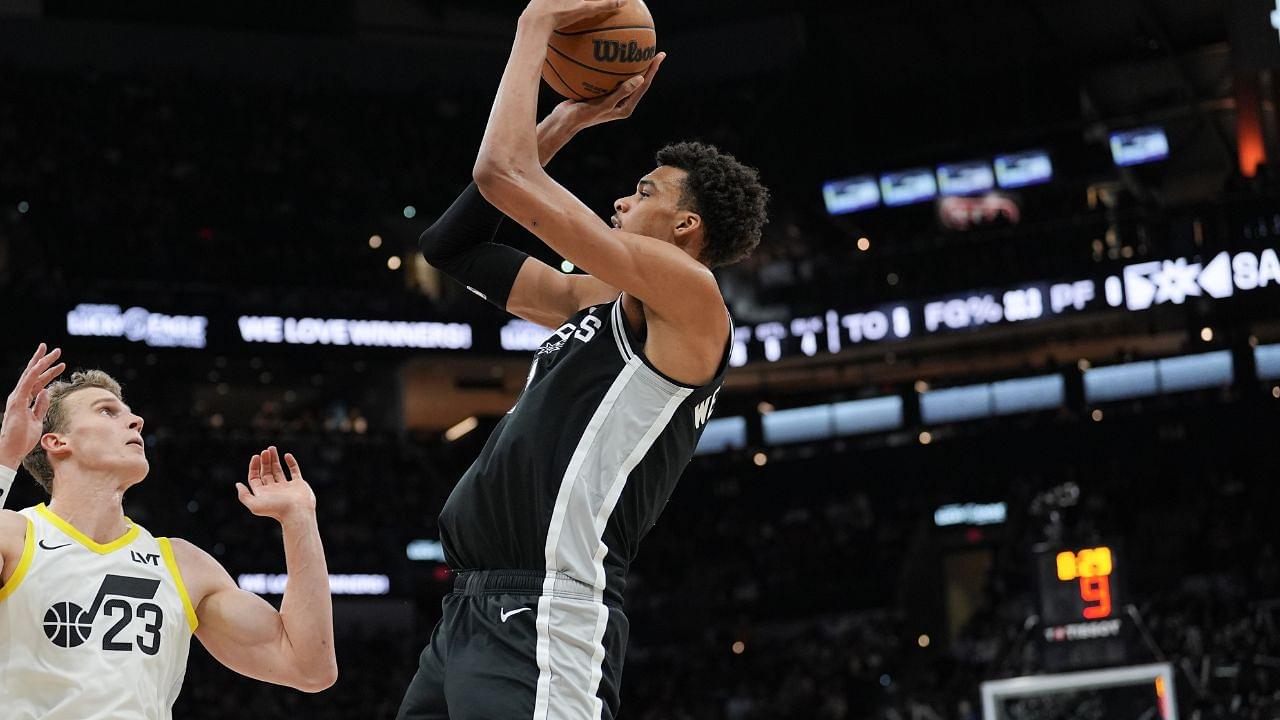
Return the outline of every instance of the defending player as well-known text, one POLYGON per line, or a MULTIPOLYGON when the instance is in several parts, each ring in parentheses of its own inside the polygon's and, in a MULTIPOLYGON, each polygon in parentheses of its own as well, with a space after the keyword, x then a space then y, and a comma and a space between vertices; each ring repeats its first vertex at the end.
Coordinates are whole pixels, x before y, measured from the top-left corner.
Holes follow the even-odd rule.
POLYGON ((540 167, 579 129, 629 115, 664 59, 660 54, 646 72, 599 101, 563 103, 535 128, 539 75, 553 29, 622 6, 617 0, 533 0, 524 12, 474 169, 475 182, 421 238, 425 258, 496 305, 556 331, 536 352, 525 389, 449 497, 438 522, 448 563, 459 575, 398 714, 403 720, 560 719, 613 718, 618 711, 621 670, 628 630, 621 604, 627 569, 643 536, 653 527, 705 428, 728 362, 733 327, 711 268, 739 261, 759 243, 767 194, 754 171, 710 146, 683 142, 658 151, 658 167, 639 181, 633 194, 617 200, 610 228, 540 167), (490 239, 505 214, 590 275, 566 275, 490 239))
POLYGON ((274 518, 282 527, 289 579, 279 613, 260 597, 239 589, 223 567, 207 553, 180 539, 156 538, 122 514, 123 493, 146 477, 149 468, 142 436, 144 421, 125 404, 118 383, 101 370, 79 372, 44 389, 65 367, 41 344, 8 400, 0 436, 0 488, 7 488, 19 460, 51 495, 51 502, 17 512, 0 510, 0 655, 0 714, 7 720, 169 719, 185 673, 190 637, 193 632, 216 659, 243 675, 316 693, 336 681, 331 603, 326 565, 316 522, 314 496, 292 455, 285 454, 291 478, 285 474, 274 446, 250 459, 247 483, 236 483, 240 501, 255 515, 274 518))

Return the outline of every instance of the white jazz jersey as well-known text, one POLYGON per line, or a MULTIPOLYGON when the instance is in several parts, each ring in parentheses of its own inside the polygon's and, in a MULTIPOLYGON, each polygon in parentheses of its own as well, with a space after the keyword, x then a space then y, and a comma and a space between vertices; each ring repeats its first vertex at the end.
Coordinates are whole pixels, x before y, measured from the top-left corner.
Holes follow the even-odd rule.
POLYGON ((19 511, 29 520, 24 550, 11 580, 0 588, 0 715, 5 720, 169 720, 184 677, 190 641, 197 621, 169 543, 133 523, 123 537, 106 544, 98 544, 41 505, 19 511))

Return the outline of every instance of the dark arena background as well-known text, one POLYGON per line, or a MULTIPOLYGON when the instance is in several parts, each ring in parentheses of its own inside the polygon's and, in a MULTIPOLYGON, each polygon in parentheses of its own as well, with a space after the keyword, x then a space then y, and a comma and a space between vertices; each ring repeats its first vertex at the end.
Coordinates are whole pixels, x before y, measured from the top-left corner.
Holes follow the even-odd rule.
MULTIPOLYGON (((549 170, 604 218, 669 140, 711 141, 758 168, 773 194, 764 242, 750 260, 717 274, 737 324, 730 371, 697 454, 632 569, 625 606, 631 621, 621 716, 638 720, 1280 719, 1280 133, 1280 10, 1268 0, 995 0, 988 2, 745 0, 651 1, 666 66, 633 118, 583 132, 549 170)), ((234 495, 249 454, 270 443, 296 454, 316 492, 335 599, 340 681, 316 696, 251 681, 222 668, 196 644, 175 718, 392 718, 451 584, 435 523, 442 502, 524 384, 530 353, 551 331, 510 319, 427 265, 415 241, 466 183, 521 7, 516 0, 321 0, 317 2, 0 0, 0 362, 11 384, 40 340, 62 347, 72 368, 100 367, 119 377, 145 424, 150 477, 126 497, 126 513, 159 535, 183 536, 212 553, 243 586, 278 603, 285 563, 276 526, 245 511, 234 495)), ((501 239, 572 273, 575 269, 508 223, 501 239)), ((10 509, 42 501, 42 491, 21 473, 10 509)))

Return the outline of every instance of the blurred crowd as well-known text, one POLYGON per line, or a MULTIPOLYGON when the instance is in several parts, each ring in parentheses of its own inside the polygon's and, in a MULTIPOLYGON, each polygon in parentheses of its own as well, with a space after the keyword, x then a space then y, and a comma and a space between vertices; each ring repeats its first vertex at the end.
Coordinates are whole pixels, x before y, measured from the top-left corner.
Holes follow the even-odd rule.
MULTIPOLYGON (((143 288, 197 302, 284 310, 362 307, 366 311, 467 316, 477 308, 417 260, 416 238, 467 182, 491 99, 487 93, 424 87, 412 94, 371 93, 339 85, 257 86, 184 76, 113 76, 57 74, 0 67, 0 88, 9 100, 0 110, 0 276, 36 294, 116 293, 143 288)), ((825 306, 848 307, 1030 281, 1089 276, 1096 263, 1175 254, 1191 247, 1188 217, 1168 219, 1115 187, 1099 195, 1068 174, 1054 184, 1022 190, 1025 224, 964 233, 941 230, 931 204, 833 219, 822 206, 820 177, 800 170, 787 146, 769 142, 764 127, 734 121, 759 109, 760 86, 730 83, 700 88, 699 94, 651 95, 643 112, 666 120, 590 129, 554 162, 551 172, 602 214, 652 165, 654 150, 670 140, 694 138, 715 142, 759 167, 774 193, 765 241, 752 259, 719 272, 727 297, 740 317, 767 317, 825 306), (858 238, 868 238, 869 251, 858 250, 858 238)), ((554 263, 559 259, 516 229, 501 237, 554 263)))
MULTIPOLYGON (((1280 562, 1277 558, 1277 411, 1237 398, 1109 412, 1105 423, 1058 415, 972 424, 926 447, 903 435, 774 452, 762 468, 746 452, 695 459, 632 570, 626 603, 632 632, 623 681, 623 717, 645 720, 871 719, 878 720, 977 720, 981 681, 1044 672, 1048 664, 1031 618, 1040 612, 1030 548, 1038 543, 1123 542, 1131 662, 1173 662, 1181 717, 1204 720, 1280 719, 1280 562), (950 618, 939 607, 947 583, 941 559, 969 551, 990 559, 979 600, 968 614, 950 618), (999 500, 1010 507, 1005 525, 951 532, 933 527, 933 510, 945 503, 999 500), (1079 503, 1047 512, 1037 498, 1067 483, 1079 488, 1079 503)), ((417 235, 466 182, 490 97, 426 88, 413 95, 367 94, 344 87, 257 87, 193 78, 69 76, 0 68, 0 284, 13 298, 99 300, 134 292, 239 308, 458 316, 480 311, 473 297, 438 290, 413 259, 417 235)), ((319 512, 331 572, 386 572, 409 625, 391 630, 372 621, 364 599, 340 598, 339 683, 313 697, 244 679, 219 666, 196 645, 175 717, 390 718, 395 712, 450 582, 438 567, 406 558, 409 541, 436 538, 435 514, 483 441, 486 427, 454 443, 392 431, 347 376, 316 364, 289 386, 323 385, 330 398, 293 412, 253 367, 250 422, 227 422, 191 392, 153 393, 145 408, 151 477, 125 499, 128 514, 157 534, 182 536, 208 550, 233 573, 284 571, 278 530, 240 507, 233 492, 251 453, 271 443, 295 454, 320 499, 319 512)), ((736 313, 912 297, 1081 272, 1097 262, 1177 255, 1191 245, 1173 222, 1157 237, 1136 227, 1145 210, 1082 202, 1083 186, 1025 192, 1042 217, 1022 230, 998 228, 961 237, 941 233, 925 207, 863 225, 859 219, 831 220, 821 208, 820 178, 805 179, 769 137, 769 125, 734 122, 757 107, 759 90, 730 85, 676 98, 653 94, 644 111, 671 122, 593 131, 554 164, 553 173, 601 211, 646 171, 659 144, 691 135, 724 145, 774 179, 773 223, 757 256, 720 277, 736 313), (854 241, 866 233, 871 251, 856 251, 854 241)), ((208 368, 208 384, 224 395, 244 396, 244 377, 232 392, 225 360, 208 368)), ((140 370, 121 354, 111 369, 130 382, 140 370)), ((33 484, 25 483, 9 507, 41 500, 33 484)), ((363 361, 344 357, 345 373, 363 374, 363 361)), ((515 234, 508 240, 552 258, 515 234)))
MULTIPOLYGON (((1182 718, 1270 720, 1280 712, 1280 564, 1273 525, 1279 462, 1258 440, 1280 431, 1280 419, 1243 402, 1202 401, 1191 406, 1111 411, 1105 424, 1047 416, 1034 423, 991 422, 928 446, 897 444, 886 438, 775 453, 763 468, 733 454, 696 458, 632 569, 625 602, 632 633, 624 674, 623 716, 651 720, 749 720, 771 718, 974 720, 980 716, 981 681, 1051 671, 1033 619, 1040 611, 1030 548, 1046 541, 1077 548, 1103 542, 1116 545, 1124 575, 1120 614, 1129 625, 1126 663, 1172 662, 1182 718), (968 616, 947 619, 937 603, 952 581, 938 559, 975 550, 990 558, 979 599, 968 616), (934 527, 933 510, 943 503, 1006 501, 1010 514, 1005 524, 956 530, 934 527), (1072 501, 1046 512, 1044 500, 1067 483, 1072 501)), ((320 499, 319 511, 331 572, 383 572, 392 576, 392 601, 403 607, 408 626, 392 629, 361 617, 362 598, 339 598, 339 684, 315 698, 239 678, 193 646, 193 658, 176 717, 216 718, 245 707, 264 717, 392 717, 450 583, 435 563, 409 562, 404 552, 410 540, 435 537, 435 514, 484 437, 455 442, 382 433, 230 430, 174 431, 158 419, 147 426, 152 475, 125 500, 128 514, 158 534, 182 535, 212 552, 233 574, 284 570, 278 530, 237 505, 233 490, 250 452, 270 442, 297 454, 320 499)), ((11 505, 39 498, 28 484, 11 505)))

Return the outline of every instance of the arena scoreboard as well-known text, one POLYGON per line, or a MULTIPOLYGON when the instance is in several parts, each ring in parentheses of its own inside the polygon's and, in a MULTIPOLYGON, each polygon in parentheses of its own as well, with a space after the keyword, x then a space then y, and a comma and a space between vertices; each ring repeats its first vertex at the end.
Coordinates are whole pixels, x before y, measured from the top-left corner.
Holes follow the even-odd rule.
POLYGON ((1123 634, 1125 630, 1123 596, 1118 555, 1114 546, 1105 543, 1083 547, 1072 547, 1040 551, 1037 556, 1040 592, 1040 625, 1043 641, 1062 666, 1104 664, 1121 660, 1124 653, 1123 634))
POLYGON ((1043 554, 1041 560, 1041 596, 1042 620, 1049 625, 1059 625, 1106 620, 1113 617, 1118 606, 1113 579, 1115 575, 1115 554, 1112 548, 1106 545, 1075 550, 1068 549, 1043 554))

